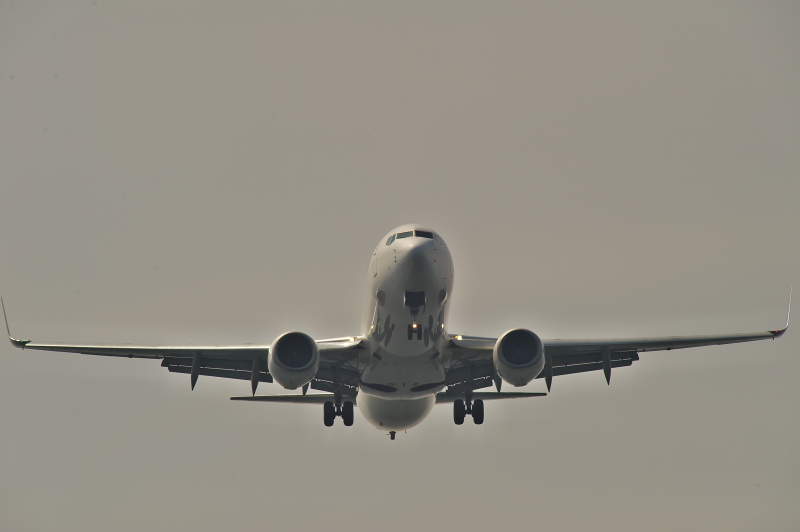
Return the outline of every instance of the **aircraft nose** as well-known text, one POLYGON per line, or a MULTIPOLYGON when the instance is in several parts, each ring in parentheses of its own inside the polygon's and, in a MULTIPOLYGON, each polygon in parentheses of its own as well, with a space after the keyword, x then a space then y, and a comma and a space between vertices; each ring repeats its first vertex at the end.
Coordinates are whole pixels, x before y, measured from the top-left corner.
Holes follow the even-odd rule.
POLYGON ((424 286, 431 282, 431 280, 438 277, 435 270, 434 261, 431 251, 434 248, 429 241, 422 241, 413 243, 400 254, 398 264, 400 272, 401 282, 409 291, 413 287, 424 286))
POLYGON ((425 240, 420 239, 415 242, 411 242, 409 246, 404 249, 399 253, 401 262, 410 264, 408 266, 420 266, 429 263, 431 260, 430 252, 435 246, 433 241, 425 239, 425 240))

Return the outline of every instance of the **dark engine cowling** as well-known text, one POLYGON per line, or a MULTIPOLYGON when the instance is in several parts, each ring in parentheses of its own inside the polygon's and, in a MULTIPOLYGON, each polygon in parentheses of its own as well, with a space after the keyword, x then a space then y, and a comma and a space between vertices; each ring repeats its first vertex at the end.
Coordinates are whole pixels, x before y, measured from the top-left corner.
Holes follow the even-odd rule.
POLYGON ((282 335, 275 340, 270 348, 268 362, 269 371, 275 381, 287 389, 296 389, 308 383, 315 375, 319 366, 319 352, 315 341, 306 334, 299 332, 289 332, 282 335))
POLYGON ((505 333, 497 340, 493 352, 493 361, 496 372, 505 382, 517 387, 526 385, 539 375, 544 368, 545 360, 543 343, 539 336, 527 329, 514 329, 505 333))

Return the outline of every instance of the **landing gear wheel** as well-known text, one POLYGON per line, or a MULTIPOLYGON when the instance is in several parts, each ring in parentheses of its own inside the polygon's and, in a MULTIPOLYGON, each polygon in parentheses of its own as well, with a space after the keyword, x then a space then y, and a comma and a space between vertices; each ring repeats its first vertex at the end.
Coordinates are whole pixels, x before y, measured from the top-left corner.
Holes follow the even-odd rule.
POLYGON ((333 426, 336 415, 335 406, 334 408, 334 403, 330 401, 326 401, 324 404, 324 424, 327 428, 333 426))
POLYGON ((484 420, 484 404, 482 399, 478 399, 473 402, 472 409, 472 414, 473 420, 476 425, 481 425, 484 420))
POLYGON ((466 414, 466 409, 464 401, 459 399, 454 402, 453 416, 454 414, 454 423, 457 425, 462 425, 464 421, 466 414))
POLYGON ((409 342, 411 339, 412 341, 413 330, 412 326, 410 323, 407 327, 407 334, 409 342))
POLYGON ((418 325, 417 329, 416 327, 417 338, 418 340, 422 340, 422 333, 423 335, 422 327, 418 325))
POLYGON ((354 421, 354 412, 353 403, 349 401, 345 401, 342 406, 342 416, 343 422, 345 426, 352 426, 354 421))

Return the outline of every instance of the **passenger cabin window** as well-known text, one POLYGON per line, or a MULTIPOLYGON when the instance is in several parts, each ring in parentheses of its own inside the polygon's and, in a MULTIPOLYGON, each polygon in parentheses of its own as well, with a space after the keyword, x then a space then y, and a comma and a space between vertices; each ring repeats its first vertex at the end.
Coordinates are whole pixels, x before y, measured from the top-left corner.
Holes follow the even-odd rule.
POLYGON ((393 233, 388 239, 386 243, 387 246, 393 243, 395 239, 395 235, 393 233))
POLYGON ((433 239, 433 235, 431 232, 425 231, 416 230, 415 232, 415 236, 423 238, 432 239, 433 239))
POLYGON ((405 232, 397 233, 396 238, 399 239, 411 237, 413 236, 413 231, 409 231, 405 232))

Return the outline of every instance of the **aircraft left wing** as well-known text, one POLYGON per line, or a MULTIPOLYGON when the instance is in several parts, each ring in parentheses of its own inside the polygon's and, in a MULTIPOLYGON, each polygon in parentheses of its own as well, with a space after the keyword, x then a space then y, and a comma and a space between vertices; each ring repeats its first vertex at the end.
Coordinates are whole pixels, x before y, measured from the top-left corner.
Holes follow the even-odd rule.
MULTIPOLYGON (((172 372, 190 374, 193 389, 200 375, 245 380, 249 380, 254 394, 259 382, 274 382, 268 370, 267 363, 270 345, 177 346, 95 345, 47 344, 15 339, 10 332, 3 302, 3 311, 10 342, 17 348, 105 356, 130 358, 161 359, 161 366, 172 372)), ((355 395, 360 376, 357 367, 358 356, 362 341, 358 336, 315 341, 320 354, 320 367, 309 386, 313 389, 333 392, 337 382, 344 395, 355 395)))
MULTIPOLYGON (((638 353, 747 342, 779 338, 788 330, 791 296, 786 324, 782 329, 761 332, 722 335, 583 340, 544 340, 545 368, 537 378, 544 378, 550 391, 553 376, 603 370, 608 383, 610 383, 611 368, 627 366, 640 359, 638 353)), ((448 344, 452 354, 452 365, 447 374, 448 393, 462 393, 467 386, 474 390, 490 386, 493 382, 499 389, 500 381, 494 370, 492 359, 496 338, 472 337, 458 335, 451 338, 448 344)))

